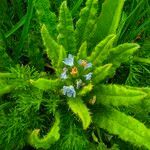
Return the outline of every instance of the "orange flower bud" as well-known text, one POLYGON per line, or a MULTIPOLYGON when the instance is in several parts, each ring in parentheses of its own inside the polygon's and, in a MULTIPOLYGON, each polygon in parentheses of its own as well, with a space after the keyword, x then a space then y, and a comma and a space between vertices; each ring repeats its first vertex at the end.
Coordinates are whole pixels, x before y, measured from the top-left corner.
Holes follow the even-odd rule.
POLYGON ((86 60, 82 60, 81 65, 81 66, 86 67, 87 65, 87 61, 86 60))
POLYGON ((70 73, 71 75, 75 75, 79 72, 78 71, 77 67, 73 67, 70 73))

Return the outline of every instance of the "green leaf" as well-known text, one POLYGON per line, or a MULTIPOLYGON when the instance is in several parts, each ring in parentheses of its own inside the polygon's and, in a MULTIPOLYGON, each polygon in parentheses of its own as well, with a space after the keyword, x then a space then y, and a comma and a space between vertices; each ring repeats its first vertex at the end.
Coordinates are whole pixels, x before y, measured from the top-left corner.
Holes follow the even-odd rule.
POLYGON ((1 73, 0 71, 0 79, 3 78, 14 78, 14 75, 11 73, 1 73))
POLYGON ((102 128, 108 131, 109 133, 114 134, 119 136, 122 140, 130 142, 135 145, 138 146, 144 146, 149 149, 150 149, 150 129, 146 128, 143 123, 142 123, 130 116, 128 116, 123 113, 118 111, 113 108, 109 107, 104 107, 102 108, 98 108, 98 111, 94 115, 93 121, 98 125, 98 127, 102 128))
POLYGON ((45 24, 46 27, 50 35, 54 38, 56 38, 57 33, 56 26, 56 15, 50 11, 50 1, 48 0, 36 0, 35 6, 36 10, 36 13, 38 18, 41 25, 45 24))
POLYGON ((4 36, 0 31, 0 68, 5 68, 9 67, 13 65, 13 61, 12 60, 9 56, 6 51, 6 46, 4 40, 4 36))
POLYGON ((57 66, 58 61, 57 61, 58 59, 60 47, 56 42, 51 36, 48 31, 45 25, 43 25, 41 29, 41 33, 44 45, 45 45, 46 51, 50 60, 52 61, 52 65, 55 66, 57 66))
POLYGON ((78 0, 76 1, 75 2, 75 3, 71 11, 72 16, 76 16, 77 12, 77 11, 80 7, 83 2, 83 0, 78 0))
POLYGON ((82 42, 87 41, 92 30, 96 20, 96 16, 98 4, 98 1, 96 0, 87 0, 86 5, 86 7, 81 10, 80 14, 80 18, 77 23, 76 26, 75 35, 76 33, 77 47, 79 48, 82 42))
POLYGON ((147 93, 147 94, 150 98, 150 88, 148 87, 141 87, 143 88, 139 87, 125 86, 130 89, 140 90, 146 93, 147 93))
POLYGON ((60 122, 60 119, 59 114, 56 114, 55 118, 55 122, 51 129, 48 133, 47 135, 42 138, 39 137, 39 134, 40 130, 38 129, 33 130, 31 134, 30 135, 29 139, 29 143, 33 146, 38 149, 41 148, 45 149, 49 149, 53 143, 54 144, 57 140, 58 141, 60 137, 59 129, 60 130, 59 126, 60 122))
POLYGON ((77 59, 83 59, 87 58, 87 43, 86 42, 82 43, 82 44, 79 50, 77 55, 77 59))
POLYGON ((133 53, 137 51, 139 47, 139 45, 135 43, 126 43, 122 44, 110 50, 110 52, 107 60, 108 62, 113 64, 114 66, 119 67, 121 63, 129 61, 130 57, 134 54, 133 53))
POLYGON ((92 53, 89 59, 94 63, 92 64, 98 65, 96 64, 100 64, 108 57, 109 51, 109 49, 112 48, 113 43, 116 37, 117 36, 113 34, 108 36, 100 42, 94 49, 92 52, 92 53))
MULTIPOLYGON (((4 94, 10 93, 13 90, 14 87, 10 85, 0 85, 0 96, 4 95, 4 94)), ((0 81, 1 82, 1 81, 0 81)), ((1 84, 1 83, 0 84, 1 84)))
POLYGON ((61 5, 60 10, 59 18, 58 31, 59 32, 58 39, 58 43, 64 47, 66 51, 72 54, 75 54, 76 48, 75 38, 73 24, 71 14, 67 7, 67 4, 65 0, 61 5))
MULTIPOLYGON (((97 148, 97 150, 108 150, 107 146, 102 142, 99 142, 97 148)), ((111 150, 110 148, 109 150, 111 150)))
POLYGON ((28 4, 27 9, 26 17, 23 28, 20 39, 19 43, 18 43, 16 48, 14 49, 15 51, 14 55, 15 53, 15 60, 18 60, 20 57, 22 53, 22 50, 24 46, 24 44, 27 39, 29 31, 29 29, 31 21, 33 15, 34 5, 35 0, 28 0, 28 4))
MULTIPOLYGON (((142 102, 142 104, 137 106, 136 104, 136 107, 133 107, 137 110, 138 109, 137 113, 145 112, 147 115, 149 113, 150 107, 150 88, 148 87, 141 87, 143 88, 139 87, 135 87, 127 86, 127 88, 132 89, 134 89, 138 91, 140 90, 146 93, 147 95, 142 102)), ((145 117, 145 114, 144 115, 145 117)))
POLYGON ((80 98, 73 98, 68 100, 68 104, 71 109, 81 120, 83 125, 83 129, 87 129, 89 126, 91 122, 91 117, 88 109, 85 104, 84 104, 80 98))
POLYGON ((87 85, 82 88, 79 93, 80 96, 84 96, 88 93, 92 91, 93 87, 93 85, 91 83, 87 85))
POLYGON ((118 27, 121 16, 122 9, 124 4, 124 0, 105 0, 102 6, 102 10, 100 15, 97 21, 97 23, 94 28, 94 30, 91 35, 91 39, 90 41, 91 47, 93 47, 100 41, 110 34, 116 34, 116 31, 118 27))
POLYGON ((104 80, 105 78, 106 80, 106 76, 107 78, 110 74, 110 70, 112 66, 112 64, 106 64, 106 65, 98 67, 94 70, 93 77, 93 82, 96 84, 104 80))
POLYGON ((64 59, 65 57, 66 59, 66 52, 63 46, 60 46, 60 52, 58 58, 58 64, 56 70, 59 70, 57 69, 62 68, 63 64, 62 62, 64 59))
POLYGON ((26 17, 28 16, 24 15, 11 29, 5 33, 5 38, 7 38, 11 36, 13 34, 23 25, 24 25, 25 21, 26 21, 26 17))
POLYGON ((56 90, 60 85, 60 81, 57 79, 54 80, 50 79, 39 78, 38 80, 34 81, 35 80, 30 80, 30 82, 33 86, 38 88, 42 90, 56 90))
POLYGON ((147 93, 143 92, 141 87, 141 90, 136 88, 132 88, 131 90, 131 88, 119 85, 99 85, 96 90, 95 88, 96 97, 97 101, 96 101, 98 105, 100 103, 105 105, 122 106, 127 106, 140 103, 141 102, 142 102, 147 95, 147 93))

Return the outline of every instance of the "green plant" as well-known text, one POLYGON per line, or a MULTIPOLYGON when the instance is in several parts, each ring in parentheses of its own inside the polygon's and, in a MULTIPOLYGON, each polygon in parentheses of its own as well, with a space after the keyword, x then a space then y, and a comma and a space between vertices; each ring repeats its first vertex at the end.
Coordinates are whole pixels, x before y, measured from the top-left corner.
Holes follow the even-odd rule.
MULTIPOLYGON (((116 45, 116 31, 118 27, 123 5, 125 0, 106 0, 103 4, 100 16, 97 15, 98 4, 98 0, 87 0, 85 8, 81 9, 80 17, 76 24, 76 28, 74 29, 71 13, 67 7, 66 1, 60 5, 59 21, 57 25, 56 20, 56 16, 51 12, 45 17, 43 7, 40 2, 34 3, 41 28, 41 34, 46 53, 49 59, 49 66, 54 73, 37 72, 33 67, 16 65, 10 66, 12 59, 7 55, 4 45, 2 37, 1 40, 2 63, 0 77, 1 114, 0 125, 0 133, 2 137, 0 140, 0 149, 20 149, 29 144, 38 149, 50 149, 75 150, 92 149, 103 150, 108 149, 104 137, 111 143, 111 135, 117 136, 123 140, 129 142, 138 147, 143 146, 148 149, 150 148, 150 130, 142 123, 137 120, 133 117, 126 114, 119 108, 133 106, 142 106, 150 97, 150 89, 133 87, 122 85, 109 84, 108 79, 113 77, 117 68, 123 63, 131 61, 133 54, 138 50, 139 45, 135 43, 125 43, 120 45, 116 45), (49 26, 48 18, 52 19, 49 26), (3 63, 9 61, 9 65, 3 63), (111 15, 111 10, 115 14, 111 15), (51 128, 49 131, 49 127, 51 123, 51 128), (80 123, 79 118, 83 124, 80 123)), ((120 149, 113 142, 110 149, 120 149)), ((48 1, 44 0, 43 5, 47 3, 48 1)), ((44 9, 48 12, 48 6, 44 9)))

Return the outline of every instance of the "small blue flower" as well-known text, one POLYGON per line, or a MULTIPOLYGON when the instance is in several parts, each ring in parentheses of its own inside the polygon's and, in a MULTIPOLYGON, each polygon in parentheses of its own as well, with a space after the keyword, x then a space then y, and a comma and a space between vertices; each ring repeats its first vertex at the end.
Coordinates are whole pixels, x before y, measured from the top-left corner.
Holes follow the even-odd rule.
POLYGON ((82 60, 80 58, 78 61, 78 65, 79 63, 81 66, 82 60))
POLYGON ((66 73, 67 73, 68 69, 66 67, 65 69, 64 67, 63 72, 60 77, 62 79, 67 79, 68 77, 66 73))
POLYGON ((63 92, 63 94, 68 96, 69 97, 76 97, 76 92, 73 86, 72 85, 70 86, 63 86, 63 90, 62 88, 63 92))
POLYGON ((91 80, 93 72, 92 74, 91 72, 86 75, 83 76, 87 79, 85 80, 91 80))
POLYGON ((84 67, 84 69, 87 69, 92 67, 92 63, 88 63, 87 66, 84 67))
POLYGON ((83 69, 87 69, 91 67, 92 67, 92 63, 87 63, 87 61, 85 60, 80 60, 82 59, 78 60, 78 64, 79 64, 85 68, 83 69))
POLYGON ((68 58, 65 58, 63 62, 65 65, 72 66, 74 65, 74 56, 70 54, 69 53, 68 58))
POLYGON ((77 84, 76 88, 79 89, 80 88, 82 84, 82 80, 80 78, 78 81, 77 79, 76 86, 77 84))
POLYGON ((66 73, 67 72, 64 72, 62 73, 60 78, 63 79, 67 79, 68 77, 66 73))

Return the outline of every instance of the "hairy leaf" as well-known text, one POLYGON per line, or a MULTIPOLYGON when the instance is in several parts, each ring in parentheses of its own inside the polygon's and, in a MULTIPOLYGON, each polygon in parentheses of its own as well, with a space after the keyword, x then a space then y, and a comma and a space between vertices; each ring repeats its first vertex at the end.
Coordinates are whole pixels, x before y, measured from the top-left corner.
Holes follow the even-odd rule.
POLYGON ((60 47, 50 35, 45 25, 43 25, 41 29, 41 31, 43 42, 46 48, 46 51, 50 60, 52 61, 52 65, 55 66, 57 66, 58 61, 57 60, 59 55, 59 51, 60 47))
POLYGON ((55 118, 55 122, 51 129, 48 133, 47 135, 42 138, 39 137, 39 135, 40 129, 37 129, 33 130, 29 138, 29 143, 35 147, 35 148, 40 149, 38 148, 48 149, 50 148, 52 144, 53 144, 57 141, 58 141, 60 137, 59 130, 60 130, 59 126, 60 122, 60 118, 58 114, 56 114, 55 118))
POLYGON ((1 73, 0 71, 0 79, 3 78, 14 78, 13 74, 11 73, 1 73))
POLYGON ((14 87, 10 85, 1 85, 2 83, 0 80, 0 96, 1 96, 8 93, 12 91, 14 87))
POLYGON ((102 6, 102 10, 97 22, 97 24, 96 24, 93 32, 91 36, 93 38, 89 41, 91 41, 91 46, 93 47, 100 41, 110 34, 115 34, 118 27, 121 15, 122 9, 124 4, 124 0, 105 0, 102 6))
POLYGON ((118 111, 113 108, 109 107, 98 108, 99 111, 95 114, 94 115, 93 119, 94 121, 99 127, 104 129, 108 131, 109 133, 117 135, 122 139, 126 141, 130 142, 135 145, 140 146, 144 146, 150 149, 150 129, 146 128, 146 126, 137 120, 130 116, 128 116, 123 113, 118 111))
POLYGON ((78 115, 78 116, 81 120, 83 125, 83 129, 87 129, 89 126, 91 122, 91 117, 88 109, 85 104, 84 104, 80 98, 72 98, 74 99, 69 99, 68 102, 68 104, 72 111, 77 115, 78 115))
POLYGON ((80 96, 83 96, 87 94, 92 91, 93 87, 93 85, 91 83, 83 87, 83 89, 81 89, 81 91, 79 93, 80 96))
POLYGON ((108 36, 99 43, 92 52, 92 53, 89 59, 94 63, 92 64, 101 64, 107 57, 109 53, 109 49, 112 48, 113 43, 116 37, 117 36, 113 34, 108 36))
POLYGON ((31 84, 36 87, 42 90, 54 90, 59 87, 60 83, 58 79, 52 80, 53 79, 49 79, 39 78, 38 80, 34 81, 35 80, 30 80, 31 84))
POLYGON ((63 46, 60 46, 60 52, 58 58, 58 65, 56 69, 57 71, 57 69, 62 67, 63 63, 62 65, 62 60, 63 62, 64 58, 66 58, 66 52, 63 46))
POLYGON ((40 1, 42 0, 37 0, 35 4, 36 11, 39 21, 42 26, 44 23, 50 35, 54 38, 56 38, 56 32, 57 34, 56 30, 57 32, 56 27, 56 18, 55 14, 50 11, 50 1, 48 0, 44 0, 40 1))
POLYGON ((83 2, 83 0, 76 0, 74 5, 73 6, 72 10, 71 11, 72 16, 76 16, 77 11, 80 7, 83 2))
POLYGON ((63 46, 67 52, 72 53, 70 54, 74 54, 76 50, 75 38, 73 24, 71 14, 67 7, 67 4, 65 0, 61 5, 60 10, 59 18, 58 31, 59 32, 58 39, 58 43, 62 45, 63 45, 63 46))
POLYGON ((110 74, 110 70, 112 66, 112 64, 106 64, 106 65, 98 67, 95 69, 93 75, 94 73, 93 77, 94 75, 94 79, 93 80, 95 84, 96 84, 104 80, 105 78, 106 80, 106 76, 107 78, 110 74))
POLYGON ((87 43, 85 42, 83 42, 79 50, 77 55, 77 59, 83 59, 87 58, 87 43))
POLYGON ((123 44, 122 44, 110 50, 110 53, 108 57, 108 62, 109 62, 111 63, 117 67, 119 67, 121 63, 128 61, 135 51, 137 51, 139 47, 139 45, 134 43, 125 43, 123 44))
POLYGON ((127 106, 140 103, 141 102, 142 102, 147 95, 148 94, 143 91, 142 92, 142 88, 140 89, 132 88, 131 90, 131 88, 119 85, 99 85, 95 91, 96 91, 95 94, 96 92, 97 101, 95 101, 99 104, 100 103, 105 105, 122 106, 127 106))
POLYGON ((80 14, 80 18, 77 23, 76 26, 75 35, 76 33, 77 47, 79 48, 82 42, 87 41, 88 38, 92 30, 95 23, 97 10, 98 5, 98 1, 96 0, 87 0, 86 5, 86 7, 81 10, 80 14))

